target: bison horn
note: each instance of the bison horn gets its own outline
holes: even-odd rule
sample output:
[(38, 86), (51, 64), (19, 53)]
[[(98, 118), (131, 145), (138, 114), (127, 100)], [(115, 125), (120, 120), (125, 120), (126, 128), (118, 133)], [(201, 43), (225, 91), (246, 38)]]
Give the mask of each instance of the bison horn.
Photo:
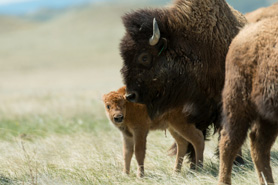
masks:
[(160, 38), (160, 31), (156, 20), (154, 17), (153, 22), (153, 35), (149, 40), (149, 44), (152, 46), (156, 45), (158, 42)]

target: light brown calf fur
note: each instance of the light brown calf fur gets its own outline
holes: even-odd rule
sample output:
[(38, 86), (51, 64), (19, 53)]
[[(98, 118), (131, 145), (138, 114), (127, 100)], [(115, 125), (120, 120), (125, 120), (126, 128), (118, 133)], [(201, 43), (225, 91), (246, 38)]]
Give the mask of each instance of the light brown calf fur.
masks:
[(246, 14), (245, 16), (247, 20), (249, 23), (253, 23), (257, 22), (266, 18), (269, 18), (274, 16), (278, 16), (278, 3), (276, 3), (268, 7), (266, 7), (260, 8), (252, 12)]
[(251, 128), (250, 138), (251, 146), (251, 155), (259, 177), (260, 184), (265, 184), (264, 177), (268, 185), (274, 183), (271, 170), (270, 161), (270, 151), (278, 133), (278, 16), (272, 18), (266, 19), (247, 26), (238, 34), (232, 42), (226, 60), (226, 75), (225, 84), (223, 92), (223, 129), (221, 133), (220, 148), (220, 165), (219, 184), (231, 184), (231, 174), (233, 161), (237, 152), (246, 138), (248, 130)]
[(122, 132), (123, 138), (124, 169), (125, 173), (129, 174), (130, 168), (130, 162), (135, 149), (135, 154), (138, 165), (137, 177), (144, 177), (144, 162), (146, 147), (146, 141), (149, 130), (155, 130), (160, 129), (164, 130), (168, 128), (169, 131), (174, 138), (177, 144), (177, 151), (175, 167), (175, 171), (180, 172), (184, 157), (187, 151), (188, 141), (193, 145), (196, 154), (195, 165), (202, 165), (203, 160), (204, 142), (204, 138), (203, 133), (192, 124), (187, 123), (181, 108), (172, 111), (154, 120), (151, 120), (148, 115), (145, 105), (130, 102), (125, 100), (125, 87), (121, 87), (118, 91), (113, 91), (103, 96), (103, 100), (105, 104), (107, 116), (116, 127)]

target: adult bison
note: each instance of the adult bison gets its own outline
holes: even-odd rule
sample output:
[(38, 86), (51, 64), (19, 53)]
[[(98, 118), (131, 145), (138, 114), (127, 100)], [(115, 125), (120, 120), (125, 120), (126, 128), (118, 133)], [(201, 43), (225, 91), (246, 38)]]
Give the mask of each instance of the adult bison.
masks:
[[(159, 9), (144, 9), (129, 13), (123, 16), (123, 21), (126, 31), (120, 45), (121, 54), (124, 61), (123, 67), (121, 71), (127, 88), (127, 98), (129, 101), (146, 104), (148, 112), (151, 118), (161, 115), (178, 106), (183, 106), (184, 115), (190, 123), (195, 123), (197, 128), (201, 130), (205, 133), (208, 126), (214, 123), (218, 126), (220, 114), (221, 98), (221, 94), (224, 83), (225, 69), (225, 57), (228, 50), (229, 44), (246, 22), (246, 20), (244, 16), (232, 8), (223, 0), (176, 0), (172, 6)], [(193, 151), (192, 146), (188, 149)]]
[(148, 112), (151, 118), (161, 115), (178, 106), (183, 106), (183, 111), (187, 119), (191, 123), (195, 123), (197, 128), (203, 131), (212, 123), (218, 124), (221, 100), (221, 94), (224, 83), (225, 65), (225, 58), (229, 44), (246, 22), (246, 20), (244, 16), (232, 8), (223, 0), (176, 0), (172, 6), (158, 9), (143, 9), (123, 15), (123, 21), (126, 31), (120, 45), (121, 54), (124, 61), (123, 67), (121, 71), (127, 88), (127, 98), (129, 101), (146, 104)]
[(251, 155), (256, 167), (261, 184), (274, 184), (270, 164), (270, 150), (278, 134), (278, 16), (266, 19), (245, 27), (236, 37), (232, 42), (226, 60), (226, 78), (223, 93), (223, 129), (221, 133), (220, 148), (220, 176), (219, 178), (220, 184), (231, 184), (231, 178), (232, 164), (237, 152), (243, 143), (247, 135), (249, 128), (251, 128), (250, 138), (251, 146)]
[(260, 8), (252, 12), (250, 12), (245, 15), (248, 22), (250, 23), (254, 23), (266, 18), (269, 18), (274, 16), (278, 16), (278, 3), (276, 3), (268, 7), (266, 7)]

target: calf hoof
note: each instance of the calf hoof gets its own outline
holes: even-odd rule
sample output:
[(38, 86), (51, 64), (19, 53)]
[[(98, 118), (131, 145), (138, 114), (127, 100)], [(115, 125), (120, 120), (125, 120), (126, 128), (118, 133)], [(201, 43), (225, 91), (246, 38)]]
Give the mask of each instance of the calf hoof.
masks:
[(138, 172), (140, 173), (137, 173), (137, 178), (143, 178), (144, 177), (144, 173), (140, 172), (142, 173)]
[(137, 177), (139, 178), (143, 178), (144, 176), (144, 167), (139, 167), (138, 171), (137, 172)]
[(180, 173), (181, 172), (181, 168), (175, 168), (174, 171), (176, 173)]
[(204, 168), (203, 167), (203, 163), (199, 163), (196, 165), (195, 163), (191, 163), (190, 166), (191, 171), (192, 170), (196, 170)]
[(129, 170), (125, 170), (124, 168), (123, 173), (126, 173), (124, 174), (129, 175), (130, 171), (129, 173)]

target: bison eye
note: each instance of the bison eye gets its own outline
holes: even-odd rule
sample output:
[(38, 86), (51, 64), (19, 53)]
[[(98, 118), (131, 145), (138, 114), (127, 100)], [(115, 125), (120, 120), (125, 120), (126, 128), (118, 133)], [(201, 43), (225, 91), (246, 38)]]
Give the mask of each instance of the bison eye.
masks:
[(146, 67), (149, 67), (151, 63), (152, 59), (152, 57), (149, 53), (145, 52), (141, 54), (140, 54), (138, 58), (138, 63)]
[(148, 56), (143, 56), (142, 59), (143, 62), (146, 62), (148, 60)]
[(108, 110), (110, 109), (110, 105), (108, 105), (106, 106)]

